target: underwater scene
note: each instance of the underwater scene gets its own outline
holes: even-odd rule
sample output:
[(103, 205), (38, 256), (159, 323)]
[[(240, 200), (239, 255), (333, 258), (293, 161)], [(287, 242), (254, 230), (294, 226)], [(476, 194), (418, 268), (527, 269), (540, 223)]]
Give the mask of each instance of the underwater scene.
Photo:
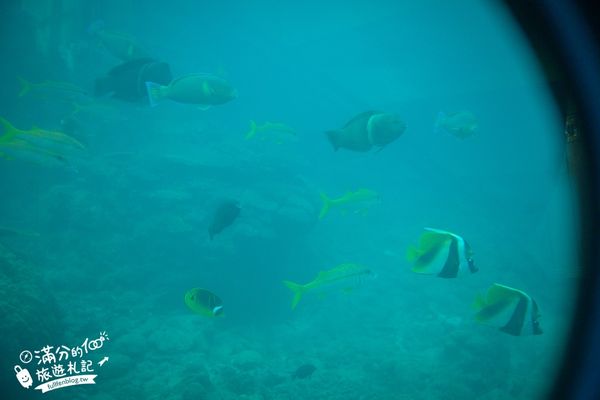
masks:
[(0, 390), (3, 399), (178, 400), (348, 400), (445, 399), (518, 400), (543, 398), (553, 381), (571, 324), (578, 271), (576, 189), (566, 156), (564, 125), (541, 66), (505, 7), (496, 1), (266, 1), (15, 0), (2, 2), (0, 98), (0, 355)]

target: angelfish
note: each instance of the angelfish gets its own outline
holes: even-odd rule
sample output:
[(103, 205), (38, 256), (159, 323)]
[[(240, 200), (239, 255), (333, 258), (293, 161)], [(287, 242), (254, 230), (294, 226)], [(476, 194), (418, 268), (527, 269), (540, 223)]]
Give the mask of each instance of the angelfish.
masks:
[(431, 228), (425, 228), (426, 232), (424, 232), (420, 238), (418, 247), (410, 246), (407, 252), (407, 257), (409, 261), (413, 263), (412, 271), (421, 274), (431, 274), (443, 278), (455, 278), (460, 275), (468, 273), (474, 273), (478, 271), (472, 258), (473, 252), (471, 247), (463, 237), (447, 231)]
[(535, 300), (526, 293), (520, 290), (496, 283), (494, 283), (488, 290), (485, 296), (479, 295), (476, 299), (475, 306), (478, 310), (475, 316), (476, 321), (497, 327), (501, 331), (508, 334), (516, 336), (527, 335), (539, 335), (543, 333), (539, 323), (540, 315), (538, 306)]

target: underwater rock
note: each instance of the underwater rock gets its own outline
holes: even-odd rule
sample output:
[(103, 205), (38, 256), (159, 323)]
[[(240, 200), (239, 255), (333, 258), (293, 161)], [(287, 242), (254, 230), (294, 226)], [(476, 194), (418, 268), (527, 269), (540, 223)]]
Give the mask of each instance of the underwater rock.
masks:
[(194, 344), (197, 342), (197, 338), (186, 334), (186, 332), (182, 332), (175, 330), (166, 328), (164, 329), (159, 329), (154, 332), (148, 337), (147, 342), (159, 352), (166, 354), (176, 354), (189, 352)]
[(230, 366), (224, 366), (219, 369), (218, 374), (225, 388), (237, 395), (250, 395), (255, 393), (257, 389), (257, 382), (254, 376), (248, 372), (242, 371)]
[[(0, 368), (5, 371), (12, 371), (14, 366), (18, 362), (20, 352), (25, 349), (36, 350), (46, 345), (60, 342), (63, 338), (64, 329), (58, 304), (54, 297), (52, 288), (46, 287), (40, 273), (40, 269), (19, 258), (7, 248), (0, 244), (0, 313), (2, 317), (0, 349), (2, 356), (0, 363)], [(0, 384), (5, 398), (25, 398), (20, 387), (16, 386), (18, 393), (9, 392), (14, 388), (14, 377), (10, 374), (0, 376)]]
[(262, 355), (256, 351), (252, 350), (245, 350), (232, 356), (231, 360), (231, 364), (239, 369), (244, 370), (248, 370), (256, 368), (263, 364), (264, 362)]

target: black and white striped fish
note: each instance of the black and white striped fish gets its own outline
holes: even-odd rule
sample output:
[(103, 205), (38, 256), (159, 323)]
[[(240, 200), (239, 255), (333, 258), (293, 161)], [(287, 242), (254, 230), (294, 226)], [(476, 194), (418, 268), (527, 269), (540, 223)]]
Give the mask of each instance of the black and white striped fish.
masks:
[(474, 318), (479, 322), (497, 327), (501, 331), (514, 336), (529, 335), (539, 335), (543, 333), (539, 323), (540, 315), (538, 306), (535, 300), (526, 293), (520, 290), (496, 283), (494, 283), (488, 290), (485, 296), (479, 295), (476, 300), (475, 306), (478, 310)]
[(472, 258), (473, 252), (470, 246), (465, 239), (460, 236), (450, 232), (438, 229), (430, 228), (425, 228), (426, 232), (423, 233), (420, 239), (418, 247), (411, 246), (408, 250), (407, 256), (409, 261), (413, 263), (413, 272), (424, 274), (429, 274), (436, 275), (443, 278), (455, 278), (460, 275), (477, 272), (478, 270)]

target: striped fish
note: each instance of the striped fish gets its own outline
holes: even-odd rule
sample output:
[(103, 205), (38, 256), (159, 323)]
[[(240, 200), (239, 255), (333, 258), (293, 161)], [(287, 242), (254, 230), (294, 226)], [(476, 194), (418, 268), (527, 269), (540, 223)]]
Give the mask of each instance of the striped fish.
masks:
[(361, 265), (350, 263), (343, 263), (329, 270), (320, 271), (316, 277), (312, 281), (302, 285), (291, 281), (283, 281), (284, 285), (292, 291), (294, 296), (292, 301), (291, 308), (295, 309), (302, 296), (307, 292), (319, 292), (323, 293), (330, 290), (341, 289), (346, 292), (350, 291), (368, 277), (374, 277), (373, 271)]
[(426, 232), (422, 234), (418, 247), (412, 246), (408, 249), (407, 256), (408, 260), (413, 264), (412, 272), (435, 275), (442, 278), (452, 278), (469, 273), (474, 273), (478, 271), (472, 257), (473, 252), (470, 246), (464, 238), (450, 232), (438, 229), (430, 228), (425, 228)]
[(539, 323), (540, 315), (538, 306), (534, 299), (524, 292), (501, 284), (495, 283), (488, 290), (485, 296), (479, 295), (476, 300), (475, 306), (478, 310), (474, 318), (479, 322), (498, 327), (500, 331), (516, 336), (527, 335), (539, 335), (543, 333)]

